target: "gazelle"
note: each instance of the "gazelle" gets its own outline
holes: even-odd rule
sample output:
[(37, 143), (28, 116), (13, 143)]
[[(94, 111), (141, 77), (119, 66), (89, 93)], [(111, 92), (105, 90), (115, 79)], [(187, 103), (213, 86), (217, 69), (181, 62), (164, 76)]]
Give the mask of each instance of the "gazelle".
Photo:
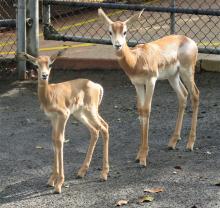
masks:
[(52, 128), (52, 136), (54, 151), (54, 157), (53, 170), (48, 182), (48, 186), (55, 186), (55, 193), (61, 193), (61, 188), (64, 182), (63, 146), (66, 123), (71, 114), (85, 125), (90, 130), (91, 138), (86, 157), (81, 167), (78, 172), (78, 177), (84, 177), (89, 167), (99, 134), (100, 130), (103, 138), (103, 165), (101, 175), (101, 180), (107, 180), (109, 170), (108, 151), (109, 140), (108, 125), (99, 114), (98, 109), (103, 97), (103, 90), (102, 86), (87, 79), (78, 79), (55, 84), (49, 84), (48, 81), (52, 63), (54, 62), (56, 58), (62, 54), (62, 52), (60, 52), (50, 57), (46, 56), (40, 56), (37, 58), (27, 54), (23, 54), (23, 57), (34, 64), (38, 66), (38, 96), (41, 107), (46, 115), (51, 120)]
[(193, 150), (194, 143), (196, 138), (196, 134), (197, 118), (199, 102), (199, 92), (194, 81), (195, 66), (197, 58), (198, 50), (196, 43), (188, 37), (179, 35), (170, 35), (149, 43), (140, 44), (133, 48), (129, 48), (126, 42), (126, 35), (129, 26), (141, 16), (143, 10), (139, 13), (132, 16), (124, 22), (120, 21), (113, 22), (105, 13), (101, 8), (98, 11), (99, 16), (102, 18), (108, 27), (108, 31), (120, 65), (129, 78), (136, 89), (137, 97), (137, 105), (139, 114), (141, 130), (141, 140), (138, 153), (136, 159), (141, 165), (146, 166), (148, 154), (148, 138), (149, 120), (151, 109), (151, 103), (156, 81), (167, 79), (177, 95), (179, 103), (179, 107), (176, 125), (173, 135), (169, 141), (168, 146), (171, 149), (175, 149), (178, 140), (180, 140), (180, 136), (184, 112), (187, 102), (187, 96), (189, 91), (191, 98), (193, 111), (191, 129), (187, 144), (187, 149)]

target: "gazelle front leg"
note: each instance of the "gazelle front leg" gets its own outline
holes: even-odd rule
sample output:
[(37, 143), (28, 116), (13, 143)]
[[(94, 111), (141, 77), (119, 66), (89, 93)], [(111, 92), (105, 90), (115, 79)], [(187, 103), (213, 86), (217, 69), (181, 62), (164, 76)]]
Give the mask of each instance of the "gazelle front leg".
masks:
[(58, 166), (58, 155), (56, 151), (56, 141), (55, 137), (56, 139), (57, 123), (57, 119), (58, 118), (54, 117), (51, 119), (52, 129), (52, 139), (53, 145), (54, 157), (53, 164), (52, 173), (49, 179), (47, 185), (48, 183), (48, 186), (54, 187), (54, 186), (56, 182), (56, 180), (58, 176), (59, 171), (58, 168), (59, 164)]
[(49, 185), (54, 186), (55, 186), (55, 192), (53, 193), (61, 193), (61, 188), (64, 182), (64, 174), (63, 155), (63, 150), (64, 136), (66, 123), (68, 119), (68, 116), (64, 115), (60, 115), (56, 117), (56, 121), (52, 122), (53, 128), (53, 132), (52, 137), (53, 135), (54, 153), (54, 163), (53, 172), (48, 182)]
[[(149, 121), (151, 109), (151, 105), (152, 99), (153, 94), (156, 81), (156, 78), (152, 78), (148, 80), (147, 81), (145, 87), (142, 85), (135, 85), (136, 91), (137, 91), (138, 103), (138, 110), (140, 118), (141, 134), (141, 143), (140, 145), (138, 154), (136, 159), (138, 159), (140, 164), (141, 165), (145, 166), (147, 165), (148, 149), (149, 149), (148, 144), (148, 137)], [(144, 96), (144, 97), (141, 96), (145, 95)]]
[(52, 172), (52, 173), (49, 179), (47, 185), (48, 183), (48, 187), (54, 187), (59, 173), (58, 166), (59, 166), (58, 163), (58, 155), (56, 151), (57, 151), (56, 148), (56, 141), (53, 139), (52, 138), (53, 142), (54, 156), (54, 158)]
[[(141, 109), (144, 107), (145, 99), (145, 86), (143, 85), (138, 85), (136, 84), (134, 85), (136, 90), (137, 96), (137, 107), (139, 115), (140, 124), (141, 128), (141, 132), (142, 130), (144, 126), (143, 122), (143, 118), (141, 114), (142, 113)], [(141, 133), (141, 135), (139, 147), (138, 152), (136, 158), (136, 162), (140, 162), (140, 155), (142, 147), (143, 139), (143, 134)]]

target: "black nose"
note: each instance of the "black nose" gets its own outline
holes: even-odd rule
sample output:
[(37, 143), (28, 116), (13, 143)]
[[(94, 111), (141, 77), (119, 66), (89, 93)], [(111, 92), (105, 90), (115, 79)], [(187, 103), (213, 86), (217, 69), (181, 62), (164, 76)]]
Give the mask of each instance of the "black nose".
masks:
[(117, 49), (121, 48), (121, 45), (120, 44), (116, 44), (115, 47)]
[(42, 77), (43, 80), (46, 80), (48, 76), (47, 74), (43, 74)]

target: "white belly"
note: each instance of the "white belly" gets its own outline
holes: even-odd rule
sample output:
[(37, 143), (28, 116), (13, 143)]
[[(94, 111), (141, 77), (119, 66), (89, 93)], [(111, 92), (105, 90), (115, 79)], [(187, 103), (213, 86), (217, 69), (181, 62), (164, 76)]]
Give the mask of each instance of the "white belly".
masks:
[(50, 120), (55, 118), (57, 115), (57, 113), (55, 112), (49, 112), (44, 109), (44, 112), (45, 114)]
[(133, 85), (136, 85), (134, 84), (138, 85), (142, 85), (146, 84), (146, 78), (147, 80), (146, 76), (142, 75), (143, 76), (134, 76), (130, 77), (130, 79)]
[(175, 76), (178, 72), (179, 63), (175, 63), (177, 64), (170, 65), (169, 67), (161, 69), (158, 70), (158, 80), (161, 80), (168, 79), (173, 76)]

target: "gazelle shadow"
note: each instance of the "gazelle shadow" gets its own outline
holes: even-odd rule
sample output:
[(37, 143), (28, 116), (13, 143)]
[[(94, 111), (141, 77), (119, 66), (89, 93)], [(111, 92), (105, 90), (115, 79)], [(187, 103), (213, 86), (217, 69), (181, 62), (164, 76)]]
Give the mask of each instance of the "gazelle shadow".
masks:
[(11, 185), (6, 186), (0, 193), (0, 205), (3, 204), (13, 202), (20, 201), (28, 199), (35, 198), (46, 195), (49, 195), (53, 193), (53, 189), (47, 188), (44, 181), (45, 177), (38, 177), (36, 178), (32, 178), (28, 180), (19, 182)]

